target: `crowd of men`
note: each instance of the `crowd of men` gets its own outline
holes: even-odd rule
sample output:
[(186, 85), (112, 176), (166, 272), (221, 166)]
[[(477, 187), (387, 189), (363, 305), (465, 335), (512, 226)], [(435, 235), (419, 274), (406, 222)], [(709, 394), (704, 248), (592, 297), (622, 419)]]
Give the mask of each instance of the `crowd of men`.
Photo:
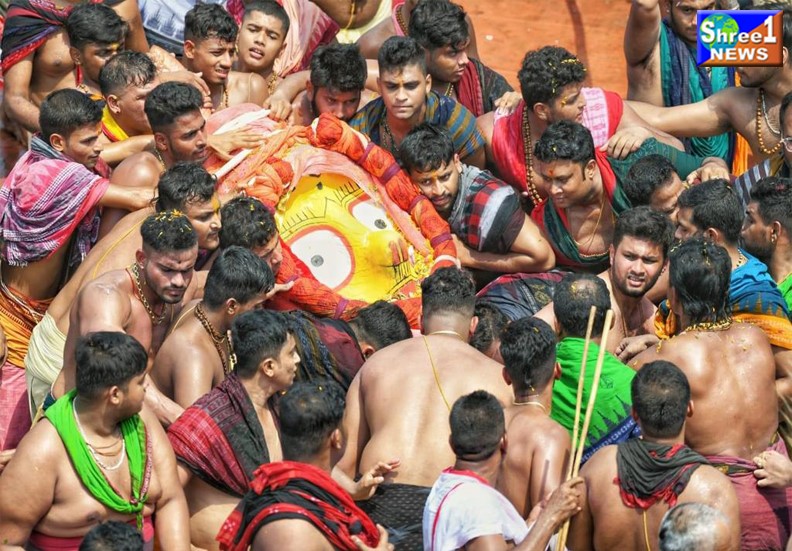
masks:
[[(456, 550), (557, 549), (584, 550), (792, 550), (792, 544), (792, 168), (792, 6), (739, 0), (632, 0), (623, 43), (629, 84), (626, 97), (589, 83), (585, 64), (566, 48), (537, 44), (523, 57), (516, 90), (478, 56), (472, 18), (452, 0), (366, 1), (266, 0), (183, 3), (155, 0), (12, 0), (4, 12), (2, 42), (3, 126), (28, 147), (0, 186), (0, 550), (73, 550)], [(419, 299), (381, 289), (382, 300), (370, 303), (344, 296), (312, 275), (280, 235), (279, 198), (294, 191), (289, 163), (272, 155), (272, 145), (299, 137), (348, 154), (379, 186), (369, 199), (389, 204), (389, 216), (411, 218), (435, 256), (419, 285)], [(695, 63), (696, 11), (717, 8), (782, 10), (784, 63), (778, 67), (701, 68)], [(235, 159), (254, 151), (241, 185), (230, 185)], [(255, 185), (286, 173), (279, 194), (259, 193)], [(573, 478), (573, 450), (579, 448), (583, 467)], [(591, 402), (589, 423), (577, 412)]]

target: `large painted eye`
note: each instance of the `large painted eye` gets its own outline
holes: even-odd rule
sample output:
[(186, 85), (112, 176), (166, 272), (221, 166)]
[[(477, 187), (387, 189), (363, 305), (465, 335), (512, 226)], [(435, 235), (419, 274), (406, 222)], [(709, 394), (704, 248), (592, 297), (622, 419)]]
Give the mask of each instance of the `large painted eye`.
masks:
[(293, 253), (308, 266), (311, 272), (317, 280), (331, 288), (336, 289), (343, 285), (353, 275), (353, 260), (348, 242), (335, 232), (325, 229), (319, 229), (305, 233), (289, 244)]
[(350, 209), (353, 216), (371, 231), (393, 230), (393, 226), (383, 208), (379, 206), (371, 200), (367, 200), (355, 204)]

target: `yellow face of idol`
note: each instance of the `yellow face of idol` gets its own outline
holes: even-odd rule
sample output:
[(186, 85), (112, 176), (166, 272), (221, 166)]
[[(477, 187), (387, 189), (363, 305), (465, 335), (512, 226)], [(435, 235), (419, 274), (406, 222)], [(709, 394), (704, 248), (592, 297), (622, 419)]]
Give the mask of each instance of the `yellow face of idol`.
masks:
[(293, 191), (280, 201), (276, 214), (276, 221), (281, 236), (299, 259), (307, 265), (316, 279), (348, 298), (369, 301), (415, 295), (420, 279), (428, 274), (428, 267), (421, 256), (413, 254), (412, 249), (381, 206), (364, 192), (354, 181), (337, 174), (305, 175)]

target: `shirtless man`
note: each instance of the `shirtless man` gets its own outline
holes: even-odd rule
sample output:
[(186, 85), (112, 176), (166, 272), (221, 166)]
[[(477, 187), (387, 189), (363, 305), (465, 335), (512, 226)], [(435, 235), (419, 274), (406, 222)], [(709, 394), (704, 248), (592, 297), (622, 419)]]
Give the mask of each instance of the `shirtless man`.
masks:
[(419, 191), (431, 201), (438, 214), (449, 223), (460, 263), (465, 268), (473, 270), (479, 283), (486, 283), (501, 273), (530, 272), (542, 272), (551, 269), (555, 263), (552, 249), (535, 224), (523, 211), (519, 196), (512, 187), (483, 170), (462, 164), (454, 149), (451, 138), (445, 130), (429, 123), (422, 123), (411, 130), (399, 147), (399, 158), (401, 165)]
[[(151, 189), (155, 189), (162, 174), (178, 162), (202, 163), (210, 153), (208, 148), (209, 140), (205, 131), (205, 120), (201, 112), (201, 93), (193, 86), (182, 83), (170, 82), (156, 86), (144, 99), (144, 115), (153, 134), (154, 148), (153, 152), (145, 151), (132, 155), (122, 162), (114, 171), (112, 181), (120, 185), (137, 186)], [(127, 213), (116, 209), (104, 213), (100, 234), (104, 237)]]
[(789, 54), (792, 49), (792, 9), (785, 5), (772, 6), (765, 3), (760, 9), (778, 9), (783, 11), (784, 31), (783, 65), (779, 67), (738, 67), (736, 71), (740, 79), (741, 87), (729, 87), (695, 103), (673, 107), (657, 107), (647, 103), (629, 102), (636, 112), (652, 126), (678, 137), (705, 137), (718, 135), (733, 130), (741, 135), (751, 147), (753, 164), (765, 160), (782, 150), (781, 138), (770, 129), (780, 127), (779, 112), (782, 99), (792, 86), (792, 58)]
[(534, 506), (540, 503), (564, 481), (571, 445), (570, 435), (561, 425), (549, 417), (554, 380), (558, 378), (560, 369), (556, 359), (556, 337), (549, 325), (540, 319), (532, 318), (523, 318), (508, 325), (501, 335), (500, 352), (504, 362), (504, 377), (513, 387), (514, 397), (512, 405), (506, 407), (504, 412), (509, 444), (508, 451), (501, 464), (496, 486), (498, 490), (506, 496), (523, 518), (527, 518)]
[(668, 216), (673, 224), (677, 224), (678, 206), (678, 197), (687, 186), (680, 178), (674, 166), (667, 158), (657, 154), (652, 154), (638, 160), (630, 167), (626, 178), (622, 183), (622, 188), (633, 207), (647, 206)]
[(765, 332), (749, 323), (733, 323), (729, 313), (730, 257), (725, 249), (696, 236), (684, 242), (670, 254), (670, 278), (669, 301), (683, 332), (659, 345), (651, 347), (635, 359), (636, 368), (660, 358), (678, 366), (688, 378), (694, 409), (685, 429), (684, 441), (695, 451), (705, 456), (713, 465), (724, 468), (732, 480), (739, 500), (742, 530), (742, 550), (781, 549), (789, 537), (791, 491), (758, 488), (753, 473), (756, 468), (753, 458), (761, 451), (772, 449), (786, 455), (784, 441), (777, 440), (778, 420), (778, 402), (775, 383), (776, 375), (772, 349)]
[(99, 72), (98, 83), (105, 105), (103, 111), (101, 144), (115, 144), (112, 158), (109, 158), (106, 151), (104, 158), (107, 163), (116, 164), (131, 154), (153, 145), (152, 131), (144, 110), (145, 99), (159, 83), (156, 66), (148, 56), (139, 52), (124, 51), (111, 58)]
[[(92, 250), (68, 283), (56, 296), (31, 338), (31, 346), (25, 362), (32, 415), (38, 409), (64, 363), (64, 344), (71, 325), (70, 310), (77, 294), (90, 282), (108, 272), (123, 270), (135, 261), (137, 252), (142, 246), (140, 226), (152, 213), (150, 208), (128, 215)], [(214, 190), (214, 179), (199, 166), (183, 162), (163, 174), (158, 187), (158, 196), (155, 208), (157, 212), (177, 210), (183, 213), (196, 232), (199, 255), (206, 258), (218, 247), (220, 230), (219, 203)]]
[(198, 4), (185, 15), (185, 27), (184, 56), (181, 61), (189, 71), (200, 73), (210, 90), (214, 110), (219, 111), (228, 107), (246, 103), (262, 105), (269, 95), (268, 84), (259, 74), (232, 71), (238, 28), (230, 14), (220, 4)]
[[(333, 382), (301, 382), (293, 385), (279, 401), (278, 430), (283, 453), (283, 462), (274, 462), (259, 468), (249, 490), (231, 517), (225, 521), (217, 537), (222, 549), (250, 549), (257, 551), (281, 549), (287, 541), (290, 548), (315, 551), (333, 551), (337, 549), (371, 549), (363, 541), (375, 546), (377, 551), (393, 551), (394, 546), (388, 544), (387, 532), (381, 526), (377, 527), (366, 514), (353, 503), (348, 494), (331, 479), (333, 455), (344, 445), (344, 436), (341, 430), (345, 402), (343, 388)], [(260, 515), (247, 515), (250, 510), (259, 510), (267, 507), (267, 511)], [(313, 514), (319, 506), (326, 514)], [(289, 507), (278, 507), (281, 503)]]
[(268, 100), (272, 118), (285, 119), (292, 124), (308, 125), (322, 113), (329, 113), (346, 122), (352, 119), (356, 112), (375, 96), (365, 88), (367, 81), (367, 64), (355, 45), (341, 44), (331, 44), (317, 49), (311, 59), (310, 71), (296, 73), (285, 78)]
[[(444, 468), (453, 463), (454, 457), (448, 446), (449, 429), (447, 417), (451, 405), (458, 397), (481, 388), (495, 395), (504, 404), (510, 403), (512, 396), (501, 375), (502, 366), (466, 344), (477, 323), (473, 313), (475, 301), (475, 286), (469, 274), (455, 268), (441, 268), (422, 281), (422, 325), (425, 336), (396, 343), (372, 355), (357, 374), (348, 392), (344, 428), (349, 439), (338, 467), (351, 477), (370, 470), (380, 458), (400, 458), (401, 468), (386, 476), (386, 481), (362, 507), (377, 522), (389, 529), (391, 541), (400, 550), (421, 549), (421, 520), (425, 501), (431, 486)], [(404, 538), (395, 537), (397, 532)]]
[(186, 216), (176, 211), (167, 211), (148, 216), (140, 227), (142, 246), (136, 253), (134, 262), (129, 268), (107, 272), (82, 288), (71, 306), (69, 316), (70, 321), (65, 343), (63, 369), (53, 385), (53, 396), (57, 399), (75, 386), (75, 367), (74, 348), (79, 337), (97, 330), (120, 330), (136, 338), (146, 349), (151, 362), (163, 341), (168, 329), (179, 313), (179, 305), (192, 278), (198, 253), (197, 234)]
[(30, 150), (22, 156), (3, 183), (0, 202), (2, 271), (0, 293), (0, 322), (7, 340), (7, 350), (0, 376), (0, 450), (13, 448), (29, 426), (25, 405), (23, 360), (27, 352), (31, 332), (41, 319), (49, 303), (95, 243), (97, 235), (91, 230), (99, 221), (101, 207), (127, 209), (143, 208), (151, 199), (154, 191), (135, 187), (121, 187), (108, 182), (109, 170), (99, 158), (101, 147), (98, 142), (101, 109), (88, 97), (76, 90), (64, 89), (53, 93), (43, 102), (39, 117), (43, 133), (32, 138)]
[(274, 277), (266, 262), (249, 250), (239, 247), (230, 247), (221, 251), (208, 273), (202, 300), (185, 311), (164, 342), (154, 361), (151, 375), (153, 381), (161, 392), (185, 409), (224, 380), (232, 370), (231, 353), (227, 335), (233, 321), (238, 315), (261, 306), (274, 286)]
[(65, 26), (69, 43), (69, 52), (75, 66), (76, 78), (76, 88), (86, 93), (94, 99), (101, 99), (99, 84), (99, 74), (104, 65), (122, 49), (128, 27), (120, 17), (111, 8), (104, 4), (82, 4), (75, 7), (68, 16)]
[[(384, 41), (393, 36), (404, 36), (408, 34), (411, 12), (420, 0), (407, 0), (394, 8), (393, 16), (387, 18), (363, 34), (357, 41), (362, 54), (368, 59), (376, 59), (378, 52)], [(470, 41), (465, 50), (468, 56), (480, 59), (477, 49), (475, 34), (472, 19), (466, 13), (465, 17), (469, 31)]]
[[(616, 221), (613, 242), (609, 248), (610, 267), (599, 275), (606, 283), (610, 292), (612, 308), (614, 312), (614, 326), (609, 334), (606, 350), (617, 355), (621, 352), (623, 339), (643, 335), (654, 335), (654, 316), (656, 308), (652, 302), (646, 298), (646, 294), (655, 284), (667, 266), (667, 255), (673, 240), (673, 227), (666, 215), (646, 207), (636, 207), (621, 214)], [(551, 302), (535, 315), (555, 328), (556, 333), (561, 332), (553, 311), (555, 305)]]
[(76, 388), (49, 409), (45, 420), (37, 424), (25, 438), (0, 479), (0, 531), (5, 550), (40, 549), (77, 549), (86, 533), (99, 523), (109, 520), (118, 520), (136, 525), (146, 542), (146, 549), (154, 549), (154, 531), (160, 545), (167, 550), (188, 551), (187, 508), (176, 474), (175, 458), (162, 429), (156, 421), (140, 414), (146, 392), (147, 351), (133, 337), (122, 333), (102, 331), (88, 334), (78, 339), (74, 348), (77, 360)]
[[(76, 66), (70, 54), (68, 39), (63, 25), (74, 4), (67, 1), (60, 1), (40, 7), (47, 15), (47, 19), (40, 15), (33, 18), (41, 27), (42, 34), (32, 43), (20, 41), (30, 34), (6, 32), (2, 38), (2, 67), (5, 85), (3, 101), (3, 108), (8, 117), (30, 132), (38, 131), (38, 115), (39, 105), (50, 92), (63, 88), (76, 88), (78, 83), (75, 71)], [(143, 36), (139, 10), (135, 0), (110, 1), (115, 12), (130, 25), (130, 33), (127, 38), (130, 48), (140, 51), (146, 51), (148, 47)], [(15, 25), (24, 25), (30, 7), (27, 1), (19, 0), (10, 6), (5, 28), (12, 29)]]
[[(743, 219), (743, 211), (734, 188), (722, 180), (712, 180), (686, 189), (678, 198), (679, 210), (675, 238), (680, 241), (695, 236), (701, 236), (724, 248), (730, 256), (732, 272), (729, 287), (729, 299), (732, 317), (736, 320), (751, 323), (763, 329), (773, 347), (777, 371), (776, 387), (780, 397), (786, 399), (792, 395), (792, 327), (789, 321), (787, 306), (765, 264), (742, 249), (739, 244), (740, 230)], [(655, 327), (657, 336), (662, 339), (677, 334), (684, 328), (679, 324), (675, 313), (667, 300), (659, 305)], [(643, 343), (650, 345), (657, 342), (647, 338)]]
[(274, 88), (278, 81), (278, 75), (274, 71), (274, 63), (284, 49), (286, 37), (290, 27), (290, 20), (285, 9), (276, 0), (256, 0), (246, 4), (244, 14), (241, 21), (237, 40), (237, 64), (239, 71), (246, 73), (256, 73), (265, 79), (270, 88)]
[(255, 470), (262, 464), (283, 460), (275, 415), (270, 399), (277, 393), (289, 388), (294, 381), (299, 362), (294, 338), (288, 328), (287, 318), (283, 314), (265, 310), (253, 310), (237, 317), (232, 327), (231, 336), (237, 361), (233, 373), (219, 385), (190, 407), (169, 427), (168, 436), (176, 454), (179, 479), (185, 490), (190, 513), (191, 542), (194, 546), (208, 550), (219, 549), (215, 537), (225, 520), (247, 490)]
[(618, 445), (602, 448), (584, 465), (580, 473), (586, 482), (582, 488), (581, 511), (571, 519), (569, 547), (575, 551), (641, 549), (644, 545), (656, 550), (658, 543), (658, 528), (666, 511), (677, 503), (697, 502), (712, 506), (721, 511), (729, 523), (729, 545), (722, 550), (739, 551), (740, 524), (737, 497), (728, 478), (707, 463), (705, 458), (684, 445), (686, 417), (699, 414), (695, 403), (690, 400), (691, 391), (685, 374), (676, 366), (666, 361), (655, 361), (644, 366), (632, 381), (633, 414), (642, 432), (642, 439), (633, 439)]

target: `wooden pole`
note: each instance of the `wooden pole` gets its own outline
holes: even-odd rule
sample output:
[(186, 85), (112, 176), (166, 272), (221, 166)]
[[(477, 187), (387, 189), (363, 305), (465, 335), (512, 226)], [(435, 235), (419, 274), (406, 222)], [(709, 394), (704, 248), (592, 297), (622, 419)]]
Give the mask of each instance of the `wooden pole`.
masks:
[[(605, 350), (608, 337), (613, 318), (613, 310), (608, 310), (606, 314), (604, 326), (600, 342), (599, 352), (595, 368), (594, 376), (583, 425), (575, 452), (573, 466), (570, 479), (578, 476), (583, 453), (584, 445), (586, 439), (594, 409), (594, 406), (601, 376), (602, 368), (604, 362)], [(568, 519), (561, 528), (555, 549), (565, 549), (569, 528), (570, 521)]]

